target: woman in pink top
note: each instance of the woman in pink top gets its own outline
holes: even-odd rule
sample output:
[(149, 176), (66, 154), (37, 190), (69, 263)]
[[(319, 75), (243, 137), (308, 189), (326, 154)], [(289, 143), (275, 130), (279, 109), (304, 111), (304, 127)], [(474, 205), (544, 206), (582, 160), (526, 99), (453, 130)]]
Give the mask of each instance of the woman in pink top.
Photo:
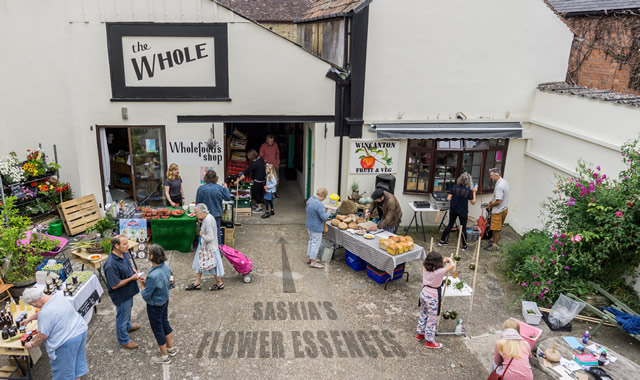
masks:
[(455, 268), (455, 262), (447, 258), (443, 259), (440, 253), (431, 250), (428, 254), (424, 262), (423, 279), (423, 288), (420, 297), (420, 302), (421, 314), (418, 322), (416, 339), (420, 341), (426, 339), (425, 347), (430, 348), (441, 348), (442, 344), (436, 343), (434, 339), (437, 323), (439, 316), (440, 291), (443, 281), (444, 275)]
[(503, 331), (500, 340), (496, 342), (494, 349), (493, 369), (497, 367), (496, 372), (503, 376), (503, 380), (533, 380), (533, 376), (529, 360), (531, 353), (531, 349), (529, 345), (521, 336), (519, 332), (520, 326), (517, 320), (513, 319), (509, 319), (503, 323)]

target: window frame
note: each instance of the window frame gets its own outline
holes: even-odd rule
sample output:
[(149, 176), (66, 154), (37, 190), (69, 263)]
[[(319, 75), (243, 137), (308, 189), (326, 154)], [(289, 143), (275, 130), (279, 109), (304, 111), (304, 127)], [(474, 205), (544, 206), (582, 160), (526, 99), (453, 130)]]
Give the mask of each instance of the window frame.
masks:
[[(509, 139), (463, 139), (407, 139), (407, 143), (405, 163), (405, 172), (403, 188), (403, 194), (414, 195), (427, 195), (433, 193), (434, 183), (436, 173), (435, 166), (438, 153), (455, 153), (457, 156), (457, 161), (455, 169), (456, 177), (460, 175), (463, 164), (464, 154), (481, 152), (482, 156), (480, 165), (481, 171), (478, 185), (480, 194), (493, 192), (495, 184), (492, 180), (489, 187), (482, 187), (485, 177), (485, 173), (491, 168), (486, 165), (490, 157), (495, 157), (496, 151), (503, 151), (503, 157), (500, 169), (503, 175), (506, 167)], [(429, 172), (429, 177), (426, 190), (421, 190), (414, 189), (408, 190), (407, 187), (409, 176), (409, 158), (413, 152), (430, 153)], [(448, 149), (438, 150), (438, 144), (441, 141), (449, 141), (452, 140), (460, 140), (462, 149)], [(489, 145), (487, 149), (478, 149), (475, 147), (470, 149), (466, 149), (466, 141), (487, 141)], [(411, 140), (433, 140), (431, 147), (411, 147)], [(500, 145), (491, 145), (490, 140), (504, 140), (504, 144)]]

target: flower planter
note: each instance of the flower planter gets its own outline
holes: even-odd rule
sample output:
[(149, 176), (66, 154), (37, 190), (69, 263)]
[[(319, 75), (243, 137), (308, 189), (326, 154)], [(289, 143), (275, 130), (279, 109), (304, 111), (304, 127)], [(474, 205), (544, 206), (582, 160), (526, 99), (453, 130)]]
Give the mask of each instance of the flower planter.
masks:
[[(68, 241), (67, 239), (42, 233), (42, 235), (47, 237), (50, 239), (59, 241), (59, 246), (57, 250), (46, 252), (40, 253), (41, 256), (46, 257), (52, 257), (57, 255), (64, 247)], [(25, 239), (18, 241), (25, 246), (30, 241), (33, 231), (27, 231)]]
[(4, 282), (7, 284), (11, 284), (14, 286), (13, 287), (9, 289), (9, 292), (14, 299), (21, 297), (25, 289), (26, 289), (34, 285), (36, 282), (35, 278), (24, 282), (13, 283), (5, 280)]
[[(542, 315), (538, 308), (537, 304), (534, 302), (526, 301), (522, 301), (522, 313), (526, 323), (530, 325), (539, 325)], [(534, 311), (536, 314), (528, 314), (528, 310)]]

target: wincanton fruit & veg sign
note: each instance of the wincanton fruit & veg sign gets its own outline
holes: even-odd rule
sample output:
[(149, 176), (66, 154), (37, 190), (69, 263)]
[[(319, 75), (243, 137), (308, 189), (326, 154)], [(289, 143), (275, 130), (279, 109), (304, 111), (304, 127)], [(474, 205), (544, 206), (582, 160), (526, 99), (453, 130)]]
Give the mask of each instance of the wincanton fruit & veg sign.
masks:
[(370, 174), (393, 173), (397, 173), (397, 163), (399, 155), (398, 141), (388, 140), (352, 140), (350, 152), (350, 174)]
[(107, 32), (112, 90), (112, 100), (136, 100), (155, 101), (171, 99), (201, 101), (205, 100), (228, 101), (228, 63), (227, 30), (226, 24), (183, 24), (107, 23)]

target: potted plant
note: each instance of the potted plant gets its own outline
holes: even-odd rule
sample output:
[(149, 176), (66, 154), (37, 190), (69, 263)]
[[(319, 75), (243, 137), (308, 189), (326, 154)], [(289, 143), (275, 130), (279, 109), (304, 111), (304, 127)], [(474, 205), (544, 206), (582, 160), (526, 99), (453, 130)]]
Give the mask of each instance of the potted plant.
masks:
[(0, 260), (3, 264), (0, 271), (6, 283), (10, 283), (14, 285), (10, 290), (12, 296), (19, 297), (25, 288), (35, 284), (35, 274), (37, 267), (43, 259), (40, 255), (41, 249), (48, 248), (51, 243), (44, 242), (44, 239), (37, 239), (34, 242), (30, 241), (23, 243), (19, 242), (26, 239), (26, 234), (31, 223), (29, 218), (19, 215), (18, 211), (15, 207), (16, 197), (8, 197), (0, 212), (0, 223), (2, 223), (0, 230)]
[(352, 194), (353, 197), (358, 197), (359, 193), (359, 185), (358, 183), (354, 181), (351, 186)]
[(90, 227), (86, 231), (86, 233), (90, 233), (94, 231), (100, 234), (104, 237), (108, 236), (117, 229), (117, 225), (114, 219), (107, 213), (106, 216)]

